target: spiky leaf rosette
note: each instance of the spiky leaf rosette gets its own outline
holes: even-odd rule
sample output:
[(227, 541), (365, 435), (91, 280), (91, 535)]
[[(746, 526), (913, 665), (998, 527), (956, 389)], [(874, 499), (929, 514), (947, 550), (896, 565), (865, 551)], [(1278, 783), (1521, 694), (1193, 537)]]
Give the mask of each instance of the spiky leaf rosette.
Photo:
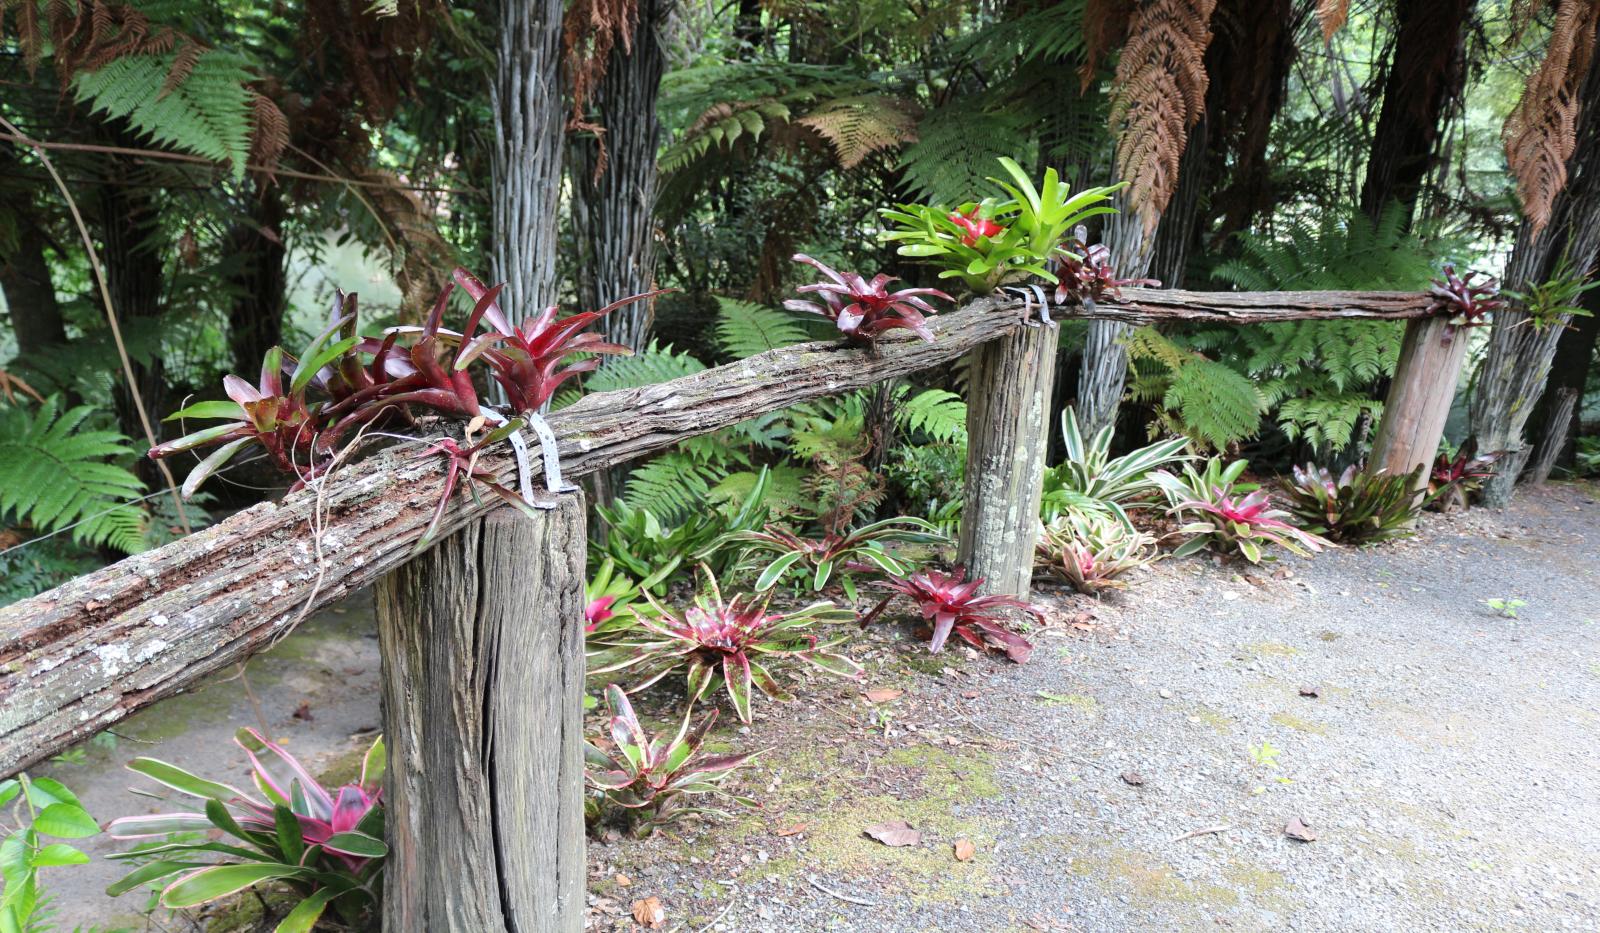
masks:
[(965, 580), (965, 567), (958, 567), (949, 573), (927, 570), (878, 582), (878, 586), (891, 591), (862, 621), (863, 627), (871, 623), (898, 594), (909, 597), (916, 605), (923, 619), (933, 624), (929, 652), (940, 652), (951, 634), (981, 650), (1000, 650), (1016, 663), (1025, 663), (1033, 649), (1032, 644), (1008, 627), (1002, 617), (1003, 610), (1012, 609), (1031, 614), (1043, 625), (1044, 615), (1037, 606), (1015, 597), (978, 594), (984, 579)]
[(699, 751), (719, 712), (712, 710), (696, 725), (688, 714), (671, 740), (647, 733), (622, 688), (611, 683), (604, 692), (612, 717), (609, 724), (609, 748), (596, 741), (585, 741), (586, 781), (602, 798), (630, 815), (635, 833), (645, 835), (681, 816), (699, 812), (713, 812), (709, 808), (685, 806), (686, 799), (695, 796), (723, 797), (748, 806), (757, 806), (752, 800), (727, 793), (721, 787), (722, 782), (758, 753), (702, 757)]
[(1186, 463), (1181, 476), (1161, 470), (1155, 474), (1171, 504), (1168, 514), (1185, 520), (1177, 533), (1192, 536), (1173, 552), (1175, 556), (1186, 556), (1213, 545), (1223, 550), (1235, 550), (1252, 563), (1259, 563), (1264, 557), (1262, 545), (1271, 543), (1306, 557), (1334, 543), (1291, 524), (1289, 512), (1273, 508), (1267, 493), (1256, 485), (1238, 482), (1249, 463), (1241, 459), (1223, 466), (1219, 459), (1212, 459), (1201, 472)]
[(1292, 468), (1293, 481), (1288, 485), (1289, 511), (1313, 533), (1325, 535), (1333, 540), (1367, 544), (1410, 535), (1422, 503), (1418, 490), (1424, 466), (1405, 476), (1366, 472), (1361, 464), (1352, 464), (1336, 477), (1328, 468), (1309, 464)]
[(773, 674), (773, 662), (798, 661), (837, 676), (857, 678), (863, 669), (855, 661), (832, 650), (846, 639), (845, 634), (824, 640), (811, 630), (819, 621), (841, 621), (854, 615), (823, 601), (786, 614), (768, 612), (768, 599), (741, 595), (725, 601), (714, 577), (706, 570), (709, 593), (697, 597), (689, 607), (680, 611), (663, 606), (648, 590), (643, 594), (656, 613), (653, 617), (640, 616), (637, 635), (622, 638), (591, 655), (590, 677), (636, 669), (644, 679), (628, 688), (634, 693), (680, 671), (685, 673), (690, 704), (723, 685), (740, 719), (749, 723), (753, 688), (778, 701), (791, 698)]
[(823, 274), (825, 281), (799, 287), (797, 292), (818, 296), (820, 302), (792, 299), (783, 304), (788, 309), (821, 316), (833, 322), (847, 339), (872, 345), (883, 334), (894, 329), (908, 329), (927, 342), (933, 342), (933, 335), (926, 325), (926, 316), (934, 316), (935, 310), (925, 298), (953, 299), (942, 291), (930, 288), (909, 288), (890, 291), (887, 285), (899, 280), (881, 273), (870, 280), (856, 273), (841, 273), (821, 262), (803, 254), (795, 254), (793, 260), (813, 267)]

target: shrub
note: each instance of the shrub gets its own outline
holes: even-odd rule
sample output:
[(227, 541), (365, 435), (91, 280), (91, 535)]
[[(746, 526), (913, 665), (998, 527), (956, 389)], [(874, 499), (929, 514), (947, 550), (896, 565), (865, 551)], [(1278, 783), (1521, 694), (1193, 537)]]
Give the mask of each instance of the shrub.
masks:
[(938, 653), (952, 634), (976, 648), (1002, 651), (1016, 663), (1025, 663), (1033, 649), (1032, 644), (1005, 624), (1001, 614), (1004, 609), (1015, 609), (1031, 614), (1043, 624), (1044, 616), (1038, 607), (1015, 597), (977, 594), (984, 579), (965, 581), (965, 567), (958, 567), (948, 574), (933, 570), (924, 570), (902, 578), (892, 578), (875, 584), (891, 591), (862, 621), (863, 628), (869, 625), (897, 595), (907, 596), (915, 603), (923, 619), (933, 624), (929, 652)]
[(667, 525), (650, 509), (633, 506), (621, 499), (611, 507), (597, 506), (596, 510), (606, 525), (605, 538), (591, 540), (591, 554), (614, 561), (617, 566), (636, 578), (653, 582), (640, 585), (652, 591), (685, 561), (704, 562), (720, 575), (730, 568), (736, 555), (732, 550), (719, 548), (720, 541), (730, 533), (754, 530), (765, 526), (768, 516), (766, 501), (772, 474), (764, 466), (736, 510), (730, 512), (715, 508), (704, 508), (690, 515), (677, 525)]
[(85, 864), (90, 856), (68, 843), (45, 841), (50, 837), (61, 839), (79, 839), (97, 835), (101, 830), (72, 791), (57, 780), (23, 774), (0, 781), (0, 814), (10, 807), (17, 823), (0, 842), (0, 932), (49, 931), (50, 898), (40, 887), (39, 869), (44, 868)]
[(612, 749), (604, 749), (594, 742), (585, 741), (586, 781), (600, 796), (588, 810), (591, 817), (598, 817), (600, 800), (624, 809), (636, 834), (645, 835), (681, 816), (699, 812), (708, 812), (708, 808), (685, 806), (685, 798), (702, 795), (723, 797), (748, 806), (757, 805), (751, 800), (726, 793), (719, 785), (755, 755), (751, 754), (699, 757), (700, 747), (718, 715), (713, 709), (692, 729), (689, 715), (670, 742), (650, 735), (643, 729), (625, 692), (613, 683), (604, 691), (612, 716), (609, 726)]
[(107, 832), (117, 839), (165, 839), (165, 844), (114, 854), (110, 858), (145, 862), (107, 890), (114, 896), (155, 881), (164, 881), (159, 903), (168, 908), (194, 907), (263, 883), (282, 883), (302, 897), (284, 922), (291, 929), (310, 930), (330, 905), (345, 923), (356, 925), (381, 905), (382, 866), (386, 855), (381, 784), (386, 755), (381, 738), (369, 748), (357, 783), (326, 789), (289, 753), (251, 729), (241, 729), (235, 739), (250, 759), (252, 779), (259, 797), (198, 776), (153, 758), (135, 758), (127, 768), (203, 803), (203, 810), (125, 817), (112, 821)]
[(803, 537), (781, 526), (768, 525), (761, 531), (736, 532), (722, 538), (724, 545), (743, 545), (742, 562), (759, 552), (776, 555), (762, 570), (754, 586), (760, 591), (771, 589), (788, 575), (808, 579), (812, 591), (821, 592), (837, 573), (848, 597), (854, 602), (856, 595), (855, 575), (859, 573), (904, 576), (913, 570), (910, 562), (891, 553), (884, 545), (890, 543), (939, 545), (950, 543), (931, 523), (917, 517), (898, 517), (878, 521), (841, 533), (828, 533), (819, 538)]
[(824, 641), (811, 631), (816, 622), (848, 619), (852, 613), (822, 601), (788, 613), (768, 613), (768, 598), (737, 596), (725, 602), (713, 574), (706, 572), (709, 594), (698, 596), (687, 610), (678, 613), (660, 604), (647, 591), (644, 596), (656, 611), (653, 617), (639, 616), (637, 628), (591, 655), (590, 677), (637, 669), (643, 679), (628, 689), (634, 693), (680, 671), (685, 673), (690, 704), (723, 685), (741, 721), (751, 721), (752, 687), (778, 701), (790, 698), (769, 668), (774, 662), (799, 661), (836, 676), (859, 677), (862, 667), (852, 660), (831, 650), (846, 638), (842, 635)]
[(1086, 444), (1073, 409), (1069, 407), (1062, 413), (1061, 421), (1066, 457), (1060, 464), (1046, 471), (1040, 518), (1048, 524), (1072, 511), (1106, 511), (1131, 528), (1125, 506), (1159, 493), (1162, 486), (1152, 477), (1155, 471), (1165, 466), (1191, 459), (1185, 452), (1186, 438), (1174, 437), (1159, 441), (1120, 457), (1111, 458), (1112, 427), (1106, 425)]
[(1092, 515), (1071, 515), (1046, 526), (1037, 544), (1037, 555), (1040, 565), (1062, 577), (1078, 592), (1092, 594), (1105, 589), (1124, 588), (1128, 585), (1121, 577), (1129, 571), (1149, 564), (1157, 558), (1154, 538), (1119, 521)]
[(821, 303), (799, 299), (786, 300), (783, 307), (804, 313), (817, 314), (831, 321), (846, 338), (873, 346), (881, 335), (893, 329), (907, 329), (925, 341), (932, 342), (934, 338), (926, 326), (924, 315), (931, 316), (936, 312), (923, 296), (952, 300), (948, 294), (933, 288), (907, 288), (890, 292), (886, 286), (898, 279), (880, 273), (869, 280), (856, 273), (841, 273), (804, 254), (795, 254), (794, 261), (811, 265), (823, 274), (828, 281), (798, 287), (798, 293), (817, 295)]
[(1253, 564), (1263, 560), (1262, 544), (1277, 544), (1304, 557), (1332, 543), (1288, 523), (1289, 513), (1272, 508), (1267, 493), (1256, 485), (1237, 482), (1248, 464), (1241, 459), (1222, 467), (1220, 459), (1211, 459), (1202, 473), (1186, 463), (1182, 477), (1160, 470), (1155, 475), (1172, 504), (1167, 513), (1187, 520), (1177, 532), (1193, 536), (1174, 551), (1174, 556), (1187, 556), (1212, 545), (1223, 551), (1237, 551)]
[(1359, 465), (1352, 465), (1335, 478), (1328, 469), (1310, 463), (1292, 470), (1293, 481), (1288, 486), (1289, 510), (1309, 531), (1326, 536), (1333, 540), (1360, 543), (1374, 543), (1410, 535), (1422, 502), (1418, 489), (1423, 467), (1408, 475), (1369, 474)]

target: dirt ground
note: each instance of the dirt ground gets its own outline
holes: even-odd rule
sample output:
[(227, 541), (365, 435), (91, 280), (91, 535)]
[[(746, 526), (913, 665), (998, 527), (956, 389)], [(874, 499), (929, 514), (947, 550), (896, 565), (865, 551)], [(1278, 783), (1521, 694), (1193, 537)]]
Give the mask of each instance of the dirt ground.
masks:
[[(902, 626), (875, 626), (854, 651), (869, 671), (861, 684), (815, 679), (793, 704), (757, 703), (753, 728), (719, 730), (719, 750), (767, 749), (740, 783), (764, 808), (682, 825), (644, 841), (614, 838), (591, 845), (590, 929), (633, 930), (632, 903), (658, 897), (668, 930), (1479, 930), (1592, 930), (1600, 926), (1600, 602), (1600, 493), (1592, 486), (1559, 485), (1522, 495), (1510, 510), (1431, 518), (1418, 538), (1250, 570), (1192, 559), (1158, 564), (1127, 593), (1098, 602), (1045, 587), (1035, 593), (1053, 617), (1026, 666), (960, 651), (929, 657)], [(376, 662), (369, 604), (359, 600), (318, 617), (249, 670), (264, 716), (296, 752), (325, 767), (348, 759), (377, 723)], [(256, 720), (237, 684), (224, 683), (158, 706), (130, 723), (115, 748), (91, 747), (82, 763), (52, 766), (102, 819), (139, 809), (120, 762), (141, 753), (197, 767), (216, 759), (233, 727)], [(117, 873), (98, 866), (56, 873), (64, 923), (135, 922), (138, 903), (112, 903), (96, 893)], [(922, 832), (918, 844), (893, 849), (863, 835), (866, 826), (898, 818)], [(1494, 598), (1526, 601), (1510, 619), (1483, 605)], [(1284, 832), (1292, 819), (1305, 825), (1301, 842)]]

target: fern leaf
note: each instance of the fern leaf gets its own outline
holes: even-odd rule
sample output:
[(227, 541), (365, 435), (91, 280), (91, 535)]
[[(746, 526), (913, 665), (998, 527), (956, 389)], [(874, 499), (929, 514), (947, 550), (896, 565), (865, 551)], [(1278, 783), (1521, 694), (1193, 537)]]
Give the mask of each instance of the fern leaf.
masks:
[(901, 403), (896, 410), (896, 419), (905, 433), (921, 432), (939, 443), (965, 444), (967, 440), (967, 405), (956, 393), (940, 389), (928, 389)]
[(743, 359), (776, 348), (802, 342), (809, 339), (803, 326), (793, 315), (747, 302), (718, 297), (720, 309), (716, 333), (719, 348), (734, 359)]
[(117, 432), (84, 427), (94, 410), (85, 405), (60, 413), (58, 397), (51, 396), (33, 415), (21, 408), (0, 408), (0, 516), (31, 524), (38, 532), (49, 532), (71, 527), (74, 540), (92, 545), (108, 544), (130, 553), (143, 549), (144, 512), (131, 504), (145, 490), (142, 482), (132, 473), (106, 460), (134, 456), (126, 438)]
[[(117, 58), (95, 70), (78, 73), (73, 83), (78, 100), (91, 105), (93, 110), (112, 118), (123, 118), (157, 144), (173, 146), (230, 166), (236, 177), (242, 177), (248, 158), (255, 95), (245, 85), (253, 79), (242, 56), (210, 49), (193, 58), (192, 64), (184, 59), (188, 52), (130, 55)], [(169, 78), (188, 66), (188, 74), (169, 88)]]

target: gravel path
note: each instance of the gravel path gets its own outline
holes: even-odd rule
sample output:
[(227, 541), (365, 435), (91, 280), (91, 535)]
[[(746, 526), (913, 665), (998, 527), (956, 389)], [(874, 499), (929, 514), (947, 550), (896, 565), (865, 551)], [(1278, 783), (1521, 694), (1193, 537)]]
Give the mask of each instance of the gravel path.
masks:
[[(908, 692), (878, 709), (848, 692), (783, 708), (753, 736), (781, 736), (767, 759), (766, 811), (686, 837), (596, 846), (595, 919), (620, 928), (632, 900), (658, 895), (671, 927), (737, 930), (1488, 930), (1600, 929), (1600, 771), (1600, 576), (1594, 568), (1600, 521), (1595, 488), (1559, 486), (1522, 496), (1510, 511), (1433, 519), (1418, 538), (1374, 550), (1345, 550), (1248, 574), (1192, 560), (1163, 564), (1118, 602), (1099, 605), (1092, 621), (1045, 632), (1032, 662), (1017, 668), (974, 658), (941, 673), (904, 672), (905, 651), (878, 655), (868, 686), (896, 685)], [(920, 846), (894, 850), (860, 836), (864, 825), (897, 817), (925, 831)], [(1495, 616), (1481, 599), (1524, 598), (1517, 620)], [(1296, 816), (1311, 828), (1315, 842), (1292, 841), (1283, 829)], [(978, 848), (970, 862), (956, 861), (952, 845), (965, 838)], [(1059, 599), (1065, 616), (1086, 603)]]
[[(1600, 576), (1595, 569), (1600, 513), (1595, 487), (1558, 486), (1521, 496), (1511, 511), (1431, 519), (1420, 537), (1374, 550), (1346, 550), (1257, 570), (1186, 560), (1160, 564), (1126, 594), (1100, 603), (1047, 588), (1035, 595), (1057, 611), (1026, 666), (958, 652), (929, 657), (897, 626), (876, 626), (853, 651), (868, 664), (866, 684), (818, 681), (787, 706), (760, 702), (752, 730), (722, 729), (719, 746), (768, 749), (744, 781), (765, 807), (638, 841), (611, 839), (591, 846), (590, 929), (633, 930), (632, 903), (658, 897), (670, 931), (1274, 930), (1594, 930), (1600, 927)], [(250, 669), (267, 716), (314, 765), (349, 758), (376, 719), (376, 665), (365, 598), (320, 617)], [(49, 769), (80, 787), (97, 817), (130, 811), (122, 760), (151, 753), (212, 773), (233, 728), (254, 718), (235, 684), (221, 684), (146, 712), (119, 746)], [(128, 920), (138, 904), (98, 896), (114, 868), (61, 872), (58, 896), (67, 924)], [(892, 849), (862, 836), (866, 825), (902, 818), (924, 833), (918, 845)], [(1516, 620), (1495, 616), (1482, 599), (1525, 599)], [(1307, 823), (1316, 841), (1296, 842), (1283, 833), (1291, 817)], [(873, 704), (866, 688), (904, 692)], [(954, 857), (961, 841), (974, 845), (970, 860)], [(314, 719), (291, 716), (306, 699)]]

